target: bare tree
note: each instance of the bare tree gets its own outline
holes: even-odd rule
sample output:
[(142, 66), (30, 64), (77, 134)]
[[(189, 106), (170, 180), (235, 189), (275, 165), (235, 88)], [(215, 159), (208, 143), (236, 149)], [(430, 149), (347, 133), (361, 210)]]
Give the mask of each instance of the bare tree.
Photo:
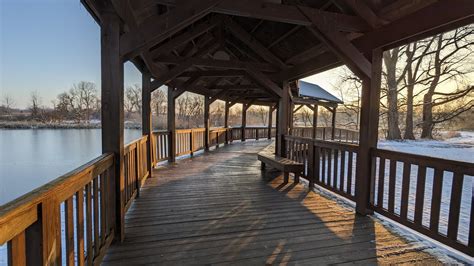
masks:
[(77, 84), (73, 85), (73, 89), (74, 93), (77, 97), (77, 103), (79, 114), (87, 123), (89, 123), (93, 109), (96, 105), (97, 99), (98, 101), (97, 94), (97, 90), (94, 83), (82, 81)]
[(135, 86), (128, 86), (125, 92), (124, 108), (128, 115), (132, 114), (134, 112), (141, 113), (141, 87), (137, 84), (133, 85)]
[(13, 98), (9, 95), (8, 94), (4, 94), (2, 100), (2, 105), (5, 109), (6, 114), (9, 116), (11, 116), (11, 113), (13, 108), (15, 104), (15, 102)]
[(40, 119), (40, 98), (37, 91), (35, 91), (31, 93), (30, 100), (30, 117), (33, 119)]
[(387, 108), (387, 116), (388, 130), (387, 139), (401, 139), (401, 132), (399, 126), (398, 98), (398, 90), (399, 78), (397, 78), (397, 64), (399, 60), (400, 52), (400, 46), (389, 51), (385, 51), (383, 54), (384, 63), (386, 71), (386, 86)]
[(450, 92), (440, 91), (440, 85), (449, 82), (457, 82), (467, 74), (473, 72), (472, 64), (467, 64), (467, 60), (472, 60), (472, 55), (474, 44), (474, 24), (468, 26), (459, 28), (451, 32), (439, 34), (433, 37), (433, 42), (432, 49), (426, 53), (427, 65), (424, 72), (427, 78), (427, 82), (425, 83), (427, 87), (423, 96), (423, 117), (421, 138), (433, 138), (433, 129), (436, 124), (444, 122), (457, 116), (473, 108), (473, 103), (472, 98), (448, 113), (444, 112), (437, 116), (433, 114), (433, 109), (454, 101), (458, 101), (466, 97), (472, 96), (474, 90), (472, 86), (460, 86), (454, 91)]

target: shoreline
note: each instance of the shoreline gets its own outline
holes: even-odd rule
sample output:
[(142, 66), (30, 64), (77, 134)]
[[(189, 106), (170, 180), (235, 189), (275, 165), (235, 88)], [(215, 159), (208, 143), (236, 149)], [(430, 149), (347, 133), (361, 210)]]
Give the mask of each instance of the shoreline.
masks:
[[(36, 122), (30, 121), (20, 122), (0, 121), (0, 129), (12, 129), (10, 130), (27, 129), (101, 129), (101, 122), (87, 123), (48, 123)], [(142, 129), (141, 124), (130, 122), (125, 122), (124, 127), (126, 129)]]

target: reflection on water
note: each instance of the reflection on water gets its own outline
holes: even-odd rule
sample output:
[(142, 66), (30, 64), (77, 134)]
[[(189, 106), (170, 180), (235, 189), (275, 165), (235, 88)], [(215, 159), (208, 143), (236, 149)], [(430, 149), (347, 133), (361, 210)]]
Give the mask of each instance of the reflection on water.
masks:
[[(101, 129), (48, 129), (6, 130), (0, 129), (0, 206), (66, 173), (87, 162), (101, 154)], [(125, 130), (125, 144), (141, 136), (141, 130), (131, 129)]]

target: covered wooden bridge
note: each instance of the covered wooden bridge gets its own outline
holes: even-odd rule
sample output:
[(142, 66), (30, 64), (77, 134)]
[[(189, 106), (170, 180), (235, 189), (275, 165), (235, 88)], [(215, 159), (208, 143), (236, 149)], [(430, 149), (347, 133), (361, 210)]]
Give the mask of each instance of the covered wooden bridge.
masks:
[[(40, 188), (0, 208), (0, 244), (8, 243), (9, 263), (13, 265), (34, 264), (115, 264), (151, 263), (174, 264), (274, 264), (439, 262), (438, 258), (425, 252), (428, 246), (400, 237), (372, 218), (374, 212), (467, 255), (474, 256), (474, 198), (468, 181), (474, 174), (473, 164), (377, 149), (380, 89), (383, 51), (412, 41), (474, 22), (474, 5), (472, 0), (407, 1), (403, 0), (356, 0), (334, 1), (310, 0), (81, 0), (101, 28), (102, 156)], [(290, 135), (293, 106), (299, 103), (308, 104), (300, 96), (297, 79), (346, 64), (363, 82), (360, 127), (357, 144)], [(123, 141), (123, 64), (132, 61), (143, 74), (143, 138), (126, 145)], [(268, 147), (270, 140), (251, 142), (244, 140), (274, 137), (276, 141), (272, 148), (277, 155), (304, 164), (303, 176), (310, 185), (352, 202), (355, 210), (307, 189), (301, 184), (284, 184), (278, 172), (263, 174), (259, 169), (256, 153)], [(204, 129), (175, 130), (175, 99), (188, 90), (205, 96)], [(227, 118), (224, 129), (209, 129), (209, 105), (216, 100), (226, 101), (226, 118), (231, 105), (238, 103), (243, 105), (242, 128), (227, 128)], [(151, 92), (162, 86), (168, 86), (168, 132), (152, 132), (150, 102)], [(277, 110), (276, 130), (246, 128), (246, 110), (252, 105), (264, 105)], [(237, 142), (204, 154), (175, 162), (177, 156), (191, 154), (230, 142)], [(154, 169), (158, 162), (167, 160), (171, 163)], [(442, 200), (444, 192), (450, 195), (448, 203)]]

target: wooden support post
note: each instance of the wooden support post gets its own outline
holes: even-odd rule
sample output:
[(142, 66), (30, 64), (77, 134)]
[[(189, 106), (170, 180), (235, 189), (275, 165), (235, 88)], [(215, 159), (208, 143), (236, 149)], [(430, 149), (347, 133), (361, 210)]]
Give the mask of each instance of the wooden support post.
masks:
[(284, 139), (284, 136), (289, 133), (289, 125), (290, 121), (289, 117), (290, 111), (290, 103), (289, 92), (290, 88), (286, 81), (283, 85), (282, 97), (279, 99), (278, 116), (278, 130), (277, 134), (278, 138), (278, 146), (277, 155), (284, 157), (286, 156), (286, 147)]
[(318, 112), (318, 105), (314, 105), (312, 111), (313, 109), (313, 127), (312, 138), (315, 139), (317, 138), (317, 128)]
[(293, 132), (294, 123), (294, 119), (295, 111), (294, 113), (295, 108), (293, 107), (295, 107), (294, 103), (290, 100), (289, 109), (289, 134), (291, 135)]
[(382, 49), (377, 49), (372, 52), (371, 79), (365, 77), (362, 81), (361, 113), (360, 120), (359, 143), (359, 150), (357, 156), (356, 181), (355, 191), (356, 201), (356, 212), (363, 215), (369, 214), (373, 212), (369, 207), (373, 185), (373, 178), (371, 178), (374, 170), (372, 167), (371, 149), (377, 147), (380, 97), (381, 76), (382, 68)]
[(273, 120), (272, 122), (273, 118), (273, 114), (274, 108), (273, 106), (269, 106), (269, 110), (268, 125), (268, 137), (266, 138), (271, 139), (271, 135)]
[(280, 141), (279, 134), (280, 130), (279, 129), (280, 113), (279, 109), (281, 108), (277, 107), (280, 105), (278, 104), (276, 108), (276, 120), (275, 122), (276, 126), (275, 143), (275, 153), (276, 155), (280, 154), (280, 148), (279, 150)]
[(228, 126), (229, 113), (230, 107), (230, 102), (226, 100), (225, 105), (224, 123), (224, 127), (226, 128), (225, 137), (225, 144), (228, 144), (230, 135), (229, 133)]
[(107, 13), (101, 16), (102, 25), (101, 26), (101, 113), (102, 135), (102, 153), (114, 153), (114, 173), (109, 181), (110, 187), (110, 197), (107, 201), (114, 201), (115, 203), (109, 211), (113, 212), (110, 217), (114, 217), (115, 225), (108, 225), (114, 227), (117, 239), (121, 242), (124, 238), (124, 231), (125, 201), (123, 192), (124, 188), (123, 158), (124, 154), (124, 113), (123, 62), (121, 57), (119, 48), (121, 27), (119, 17), (115, 14), (111, 13)]
[(210, 111), (209, 113), (210, 105), (210, 98), (207, 96), (205, 96), (204, 107), (204, 118), (205, 136), (205, 150), (208, 151), (209, 151), (209, 147), (210, 143), (209, 144), (210, 125)]
[(331, 133), (331, 140), (334, 140), (335, 138), (335, 130), (336, 114), (336, 107), (334, 107), (332, 112), (332, 116)]
[(151, 177), (151, 171), (153, 166), (152, 157), (153, 142), (152, 127), (151, 99), (151, 76), (149, 72), (143, 72), (142, 75), (142, 135), (143, 135), (148, 137), (147, 144), (147, 149), (146, 154), (147, 158), (147, 170), (149, 174), (149, 177)]
[(171, 162), (175, 162), (176, 154), (176, 136), (175, 115), (175, 99), (174, 90), (172, 87), (168, 86), (168, 99), (167, 110), (168, 108), (167, 117), (167, 127), (169, 135), (168, 138), (168, 161)]
[(241, 141), (245, 141), (246, 139), (245, 133), (246, 129), (247, 113), (247, 111), (250, 106), (251, 105), (246, 104), (242, 104), (242, 113), (241, 132)]

